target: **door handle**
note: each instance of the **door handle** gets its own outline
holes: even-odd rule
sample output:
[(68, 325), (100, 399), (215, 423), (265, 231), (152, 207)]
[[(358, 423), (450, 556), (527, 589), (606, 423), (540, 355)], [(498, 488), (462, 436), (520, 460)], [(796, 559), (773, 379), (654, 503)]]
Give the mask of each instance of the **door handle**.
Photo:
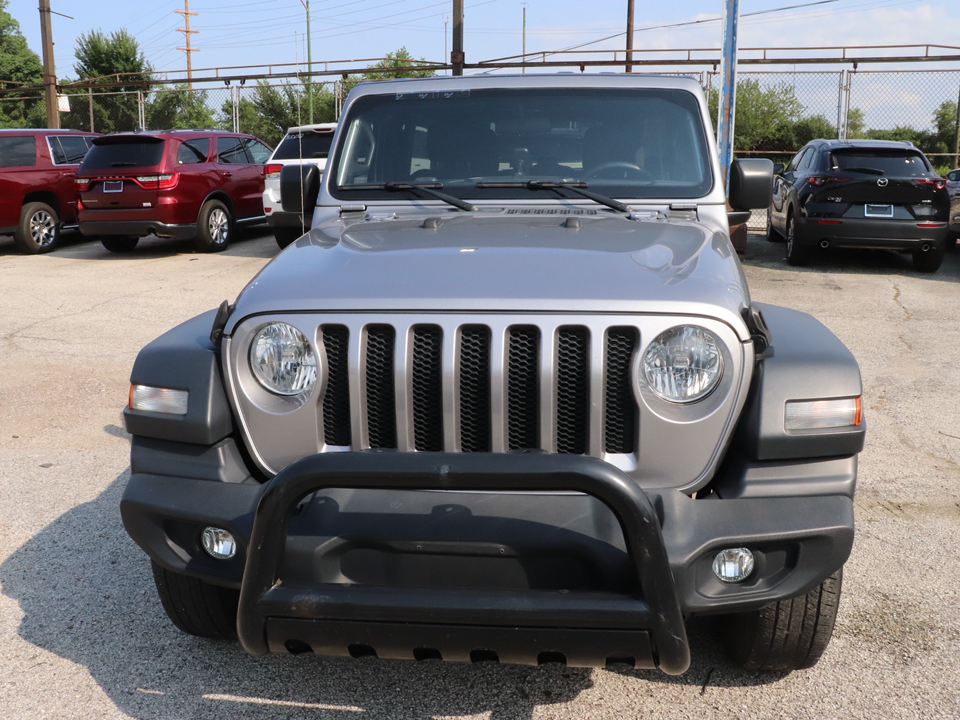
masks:
[(220, 173), (222, 177), (231, 177), (233, 173), (222, 171)]

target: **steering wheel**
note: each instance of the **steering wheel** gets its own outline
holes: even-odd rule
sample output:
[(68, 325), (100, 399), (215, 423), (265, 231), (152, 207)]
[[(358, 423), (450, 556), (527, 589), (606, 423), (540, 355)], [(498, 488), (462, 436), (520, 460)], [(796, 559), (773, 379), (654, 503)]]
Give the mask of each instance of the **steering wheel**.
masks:
[(593, 167), (583, 173), (582, 178), (594, 177), (603, 172), (609, 170), (622, 170), (624, 179), (629, 174), (634, 175), (641, 180), (651, 182), (655, 180), (654, 176), (650, 173), (637, 165), (623, 161), (609, 161)]

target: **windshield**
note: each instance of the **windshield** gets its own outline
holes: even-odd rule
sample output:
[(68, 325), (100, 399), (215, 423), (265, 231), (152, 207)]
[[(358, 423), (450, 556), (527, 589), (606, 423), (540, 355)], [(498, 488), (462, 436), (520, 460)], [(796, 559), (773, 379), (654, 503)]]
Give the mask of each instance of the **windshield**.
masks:
[(526, 181), (577, 181), (606, 196), (625, 198), (698, 198), (708, 193), (713, 185), (706, 138), (696, 97), (686, 91), (642, 88), (620, 89), (567, 88), (557, 89), (524, 88), (361, 96), (350, 107), (336, 154), (334, 196), (343, 199), (381, 199), (392, 195), (378, 186), (388, 183), (440, 183), (446, 192), (462, 199), (556, 197), (556, 193)]

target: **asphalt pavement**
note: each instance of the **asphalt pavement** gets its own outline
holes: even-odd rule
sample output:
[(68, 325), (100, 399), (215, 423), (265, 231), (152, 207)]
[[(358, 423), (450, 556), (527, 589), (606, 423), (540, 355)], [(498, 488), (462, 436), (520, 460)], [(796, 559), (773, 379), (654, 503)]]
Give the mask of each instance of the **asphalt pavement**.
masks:
[(5, 720), (47, 718), (375, 719), (688, 718), (960, 718), (960, 321), (960, 252), (951, 252), (936, 275), (915, 273), (908, 258), (889, 252), (831, 252), (806, 269), (788, 267), (781, 246), (752, 234), (742, 260), (754, 299), (810, 312), (850, 346), (863, 370), (868, 435), (859, 467), (856, 544), (845, 571), (839, 621), (832, 643), (816, 668), (784, 675), (747, 672), (727, 661), (708, 620), (691, 622), (693, 665), (679, 679), (649, 671), (527, 667), (289, 656), (247, 657), (238, 645), (192, 638), (177, 631), (166, 619), (154, 589), (147, 559), (121, 529), (118, 505), (129, 470), (129, 440), (120, 421), (137, 350), (167, 329), (236, 295), (278, 248), (264, 228), (246, 233), (220, 255), (195, 254), (188, 243), (147, 238), (129, 255), (116, 255), (81, 237), (69, 237), (64, 248), (45, 256), (18, 256), (11, 238), (0, 238), (0, 715)]

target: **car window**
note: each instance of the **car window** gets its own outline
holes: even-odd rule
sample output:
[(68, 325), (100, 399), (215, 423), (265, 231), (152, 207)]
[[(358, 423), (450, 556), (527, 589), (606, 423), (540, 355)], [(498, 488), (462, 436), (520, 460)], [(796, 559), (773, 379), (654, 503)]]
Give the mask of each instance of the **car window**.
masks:
[(209, 149), (209, 138), (200, 138), (182, 142), (178, 151), (178, 164), (196, 164), (206, 162)]
[(797, 168), (797, 172), (805, 172), (813, 170), (815, 167), (816, 161), (818, 154), (816, 150), (811, 148), (803, 155)]
[(81, 136), (48, 136), (48, 144), (50, 148), (54, 164), (59, 165), (67, 164), (72, 165), (80, 164), (87, 152), (89, 147), (88, 138)]
[(785, 171), (786, 172), (796, 172), (798, 168), (809, 148), (803, 148), (792, 158)]
[(362, 96), (356, 100), (344, 122), (336, 151), (335, 197), (385, 198), (383, 189), (371, 186), (394, 182), (408, 182), (430, 177), (464, 198), (507, 198), (530, 197), (529, 178), (548, 181), (579, 180), (601, 193), (617, 197), (701, 197), (714, 186), (705, 132), (696, 98), (687, 91), (660, 89), (625, 92), (621, 89), (599, 88), (516, 90), (503, 88), (465, 92)]
[(845, 148), (834, 150), (831, 154), (830, 159), (831, 169), (853, 172), (862, 171), (872, 175), (885, 175), (897, 177), (925, 177), (930, 170), (928, 163), (919, 151), (913, 150), (878, 148)]
[(36, 166), (36, 138), (32, 136), (14, 136), (12, 137), (0, 137), (0, 167), (29, 167)]
[(224, 164), (249, 164), (248, 157), (239, 138), (235, 137), (217, 137), (217, 162)]
[(327, 158), (329, 153), (334, 134), (333, 131), (321, 133), (309, 131), (287, 134), (280, 143), (272, 158), (276, 160), (286, 160), (304, 158), (314, 159)]
[(270, 158), (272, 151), (268, 146), (256, 139), (252, 138), (246, 138), (242, 143), (252, 159), (253, 164), (261, 165), (266, 163)]
[(92, 146), (83, 160), (82, 169), (110, 169), (155, 167), (161, 163), (166, 142), (162, 138), (150, 137), (115, 136), (120, 139), (107, 137), (94, 139)]

